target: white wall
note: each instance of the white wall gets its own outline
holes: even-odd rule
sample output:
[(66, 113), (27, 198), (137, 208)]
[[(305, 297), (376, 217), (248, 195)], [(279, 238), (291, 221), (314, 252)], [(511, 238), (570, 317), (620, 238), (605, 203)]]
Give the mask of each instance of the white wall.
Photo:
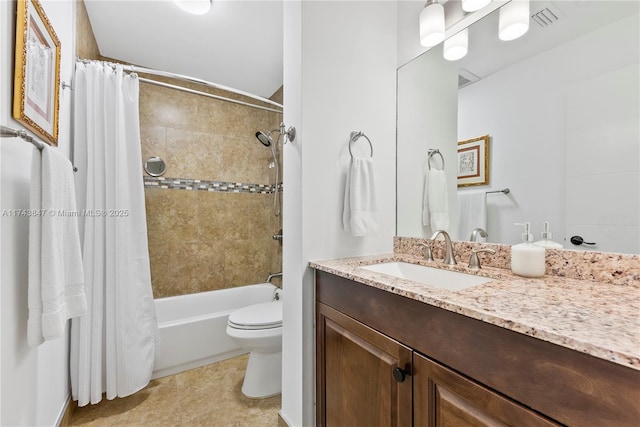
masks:
[[(305, 266), (310, 260), (390, 252), (395, 231), (395, 97), (397, 54), (396, 1), (286, 1), (285, 6), (285, 123), (298, 129), (297, 139), (284, 148), (284, 177), (287, 187), (284, 196), (284, 227), (286, 236), (283, 243), (284, 273), (283, 390), (281, 415), (292, 426), (312, 425), (314, 417), (313, 398), (314, 391), (313, 336), (313, 272)], [(380, 229), (376, 237), (357, 238), (342, 230), (341, 219), (346, 170), (349, 159), (348, 147), (349, 133), (355, 130), (365, 131), (373, 143)]]
[[(638, 16), (635, 15), (559, 46), (507, 68), (460, 90), (459, 97), (459, 140), (485, 134), (491, 135), (491, 189), (511, 188), (512, 192), (509, 196), (498, 194), (488, 196), (488, 224), (489, 242), (516, 243), (520, 241), (521, 228), (512, 226), (514, 222), (531, 221), (536, 239), (540, 240), (541, 221), (550, 221), (555, 240), (562, 244), (564, 236), (572, 235), (565, 228), (565, 200), (570, 196), (566, 193), (565, 160), (566, 142), (570, 126), (577, 127), (567, 122), (568, 94), (573, 88), (598, 76), (638, 63), (639, 54), (637, 24)], [(610, 198), (617, 199), (639, 198), (638, 194), (626, 186), (614, 186), (608, 189)], [(591, 207), (598, 203), (601, 197), (592, 192), (587, 195)], [(637, 178), (638, 158), (636, 153), (635, 173)]]
[[(1, 367), (0, 372), (1, 396), (0, 405), (0, 426), (52, 426), (59, 420), (69, 395), (68, 372), (68, 335), (33, 349), (28, 346), (26, 340), (27, 306), (27, 285), (28, 223), (26, 217), (11, 217), (3, 215), (0, 220), (1, 245), (0, 260), (1, 265), (0, 302), (1, 321), (0, 360)], [(31, 157), (35, 147), (19, 139), (3, 139), (0, 143), (0, 209), (28, 208)], [(21, 125), (11, 118), (13, 64), (13, 42), (15, 38), (15, 2), (0, 1), (0, 106), (0, 123), (18, 129)], [(62, 45), (61, 80), (71, 81), (75, 55), (75, 2), (69, 1), (40, 0), (43, 7), (53, 26)], [(68, 156), (70, 152), (70, 108), (71, 94), (67, 89), (61, 92), (60, 107), (59, 149)]]

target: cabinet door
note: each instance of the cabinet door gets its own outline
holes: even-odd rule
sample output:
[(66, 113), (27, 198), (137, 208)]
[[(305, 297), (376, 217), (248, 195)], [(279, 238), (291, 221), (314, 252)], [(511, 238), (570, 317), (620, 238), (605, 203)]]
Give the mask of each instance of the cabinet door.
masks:
[(516, 426), (520, 427), (535, 426), (555, 426), (559, 425), (544, 417), (433, 361), (415, 352), (413, 356), (414, 390), (414, 420), (416, 426), (447, 427)]
[(412, 399), (411, 350), (386, 336), (325, 305), (318, 303), (317, 309), (316, 339), (317, 381), (317, 425), (322, 426), (363, 426), (367, 427), (380, 426), (410, 426), (412, 422)]

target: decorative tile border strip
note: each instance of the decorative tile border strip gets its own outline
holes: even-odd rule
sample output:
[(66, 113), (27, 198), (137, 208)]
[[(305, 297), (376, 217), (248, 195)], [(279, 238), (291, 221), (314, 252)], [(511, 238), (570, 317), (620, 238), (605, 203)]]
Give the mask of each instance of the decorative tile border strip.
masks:
[[(256, 184), (229, 182), (200, 180), (196, 179), (158, 177), (144, 176), (144, 188), (151, 188), (168, 189), (191, 190), (207, 191), (216, 192), (223, 192), (246, 193), (265, 194), (274, 193), (276, 186), (271, 184)], [(277, 185), (278, 191), (281, 192), (284, 184), (280, 183)]]

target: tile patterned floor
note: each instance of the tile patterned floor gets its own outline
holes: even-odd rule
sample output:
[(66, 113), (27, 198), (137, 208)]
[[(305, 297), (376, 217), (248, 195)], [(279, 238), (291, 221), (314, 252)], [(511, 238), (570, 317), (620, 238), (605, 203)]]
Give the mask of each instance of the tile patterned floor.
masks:
[(153, 381), (146, 388), (131, 396), (110, 401), (104, 400), (98, 404), (75, 409), (70, 422), (70, 426), (95, 427), (112, 427), (116, 426), (139, 427), (167, 427), (172, 426), (205, 427), (276, 427), (278, 423), (278, 414), (281, 404), (280, 395), (264, 399), (249, 399), (240, 392), (248, 357), (245, 355)]

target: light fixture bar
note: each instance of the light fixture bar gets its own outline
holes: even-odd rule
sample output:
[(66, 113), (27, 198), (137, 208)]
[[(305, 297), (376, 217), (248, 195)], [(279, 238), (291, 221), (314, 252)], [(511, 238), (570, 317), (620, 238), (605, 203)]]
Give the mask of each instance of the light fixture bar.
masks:
[(508, 41), (514, 40), (524, 35), (529, 30), (530, 7), (529, 0), (513, 0), (499, 9), (499, 40)]
[[(509, 2), (511, 0), (494, 0), (484, 8), (478, 11), (466, 15), (461, 19), (460, 19), (445, 28), (445, 38), (446, 39), (458, 33), (469, 26), (485, 17)], [(429, 50), (432, 46), (426, 46), (423, 52)], [(401, 66), (406, 65), (410, 60), (399, 65)]]
[(462, 58), (467, 55), (468, 49), (468, 28), (465, 28), (457, 34), (445, 40), (444, 45), (443, 56), (446, 60), (451, 61), (456, 61)]
[(429, 0), (420, 14), (419, 27), (420, 25), (420, 41), (422, 46), (428, 47), (432, 47), (443, 41), (445, 37), (445, 24), (444, 7), (435, 0)]

